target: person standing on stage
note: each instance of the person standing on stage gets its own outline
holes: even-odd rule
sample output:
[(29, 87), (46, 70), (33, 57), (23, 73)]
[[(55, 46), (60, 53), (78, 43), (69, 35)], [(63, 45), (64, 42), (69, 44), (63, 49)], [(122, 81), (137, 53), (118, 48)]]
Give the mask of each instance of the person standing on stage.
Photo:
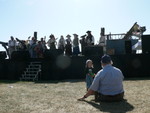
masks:
[(50, 49), (56, 49), (56, 45), (57, 43), (54, 35), (52, 34), (49, 36), (50, 38), (47, 43)]
[(73, 34), (74, 37), (73, 42), (73, 55), (78, 56), (79, 52), (80, 54), (79, 47), (79, 42), (78, 35), (77, 34)]
[(64, 54), (65, 44), (65, 40), (63, 36), (61, 34), (61, 36), (58, 42), (58, 49), (61, 49), (63, 52)]
[(40, 42), (42, 46), (43, 50), (43, 53), (47, 48), (45, 40), (46, 36), (45, 38), (41, 38)]
[(37, 44), (37, 41), (35, 37), (32, 37), (32, 38), (29, 43), (29, 49), (30, 57), (33, 58), (37, 58), (37, 54), (36, 53), (35, 48)]
[(16, 41), (13, 36), (11, 36), (9, 41), (8, 42), (8, 49), (9, 53), (9, 57), (10, 59), (12, 54), (15, 50), (16, 52), (16, 45), (17, 45)]
[(82, 35), (84, 36), (81, 36), (80, 42), (81, 46), (81, 51), (82, 55), (85, 55), (85, 47), (87, 46), (86, 39), (85, 40), (86, 35)]
[(65, 47), (65, 55), (70, 56), (72, 55), (72, 43), (71, 36), (69, 34), (65, 37), (67, 37)]
[(88, 31), (86, 32), (87, 34), (86, 40), (87, 46), (94, 45), (95, 40), (93, 34), (92, 36), (91, 31)]

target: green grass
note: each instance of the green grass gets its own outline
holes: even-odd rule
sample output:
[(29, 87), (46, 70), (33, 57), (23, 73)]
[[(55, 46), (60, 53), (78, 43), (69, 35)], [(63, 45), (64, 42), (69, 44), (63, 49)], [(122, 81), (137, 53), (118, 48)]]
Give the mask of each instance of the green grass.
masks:
[(82, 97), (85, 93), (86, 92), (85, 83), (83, 80), (72, 80), (58, 81), (36, 82), (29, 82), (7, 81), (0, 81), (0, 113), (100, 113), (104, 112), (111, 113), (123, 113), (127, 112), (136, 113), (150, 113), (150, 107), (149, 109), (150, 101), (150, 80), (148, 79), (141, 80), (139, 79), (133, 79), (131, 80), (125, 80), (124, 82), (125, 96), (126, 101), (110, 103), (97, 103), (93, 101), (94, 97), (95, 96), (92, 96), (88, 98), (84, 101), (77, 101), (78, 98)]

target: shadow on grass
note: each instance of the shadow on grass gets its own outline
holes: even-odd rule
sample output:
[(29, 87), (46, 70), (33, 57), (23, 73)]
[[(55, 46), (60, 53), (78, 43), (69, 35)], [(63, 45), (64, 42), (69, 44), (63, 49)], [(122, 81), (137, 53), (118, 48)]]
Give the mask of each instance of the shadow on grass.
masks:
[(104, 102), (96, 103), (93, 101), (87, 101), (85, 100), (83, 101), (91, 105), (102, 112), (117, 113), (125, 113), (129, 111), (132, 111), (134, 108), (134, 106), (129, 103), (125, 100), (124, 100), (120, 102), (110, 102), (112, 103)]

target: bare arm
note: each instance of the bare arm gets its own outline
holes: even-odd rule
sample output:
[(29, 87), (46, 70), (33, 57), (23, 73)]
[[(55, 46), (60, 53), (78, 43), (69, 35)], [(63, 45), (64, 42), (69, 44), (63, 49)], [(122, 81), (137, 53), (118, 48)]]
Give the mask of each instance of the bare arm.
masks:
[(88, 91), (82, 98), (78, 99), (78, 100), (82, 101), (83, 100), (89, 96), (95, 94), (95, 91), (94, 91), (90, 89)]

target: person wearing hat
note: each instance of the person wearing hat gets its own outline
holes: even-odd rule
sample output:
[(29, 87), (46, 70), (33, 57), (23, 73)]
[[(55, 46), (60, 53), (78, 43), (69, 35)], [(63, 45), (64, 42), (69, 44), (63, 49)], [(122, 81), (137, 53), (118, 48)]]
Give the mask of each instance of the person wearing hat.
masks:
[(50, 38), (47, 43), (50, 49), (56, 49), (56, 43), (57, 43), (54, 35), (52, 34), (48, 37)]
[(71, 37), (69, 34), (65, 37), (67, 37), (65, 47), (65, 55), (69, 56), (72, 55), (72, 41), (70, 37)]
[(100, 70), (96, 75), (93, 82), (88, 91), (82, 98), (78, 99), (79, 100), (83, 100), (89, 96), (95, 94), (95, 101), (101, 101), (110, 102), (119, 101), (123, 100), (124, 95), (123, 82), (124, 77), (120, 69), (116, 68), (117, 67), (112, 66), (112, 61), (110, 56), (108, 55), (104, 55), (103, 57), (102, 55), (101, 61), (101, 65), (103, 69)]
[(86, 42), (88, 46), (93, 45), (94, 45), (94, 40), (95, 42), (94, 36), (90, 33), (92, 32), (88, 30), (86, 33), (87, 33)]
[(87, 45), (86, 40), (85, 39), (86, 35), (83, 35), (79, 38), (81, 38), (80, 40), (81, 48), (81, 52), (83, 56), (85, 53), (85, 48)]
[(63, 52), (64, 54), (65, 44), (65, 40), (63, 36), (64, 35), (61, 35), (59, 40), (58, 43), (58, 49), (61, 49)]
[(66, 37), (67, 37), (66, 41), (70, 42), (70, 44), (72, 44), (71, 35), (68, 34)]
[(73, 42), (73, 55), (78, 56), (79, 52), (80, 54), (79, 47), (79, 42), (78, 35), (77, 34), (73, 34), (74, 37)]

